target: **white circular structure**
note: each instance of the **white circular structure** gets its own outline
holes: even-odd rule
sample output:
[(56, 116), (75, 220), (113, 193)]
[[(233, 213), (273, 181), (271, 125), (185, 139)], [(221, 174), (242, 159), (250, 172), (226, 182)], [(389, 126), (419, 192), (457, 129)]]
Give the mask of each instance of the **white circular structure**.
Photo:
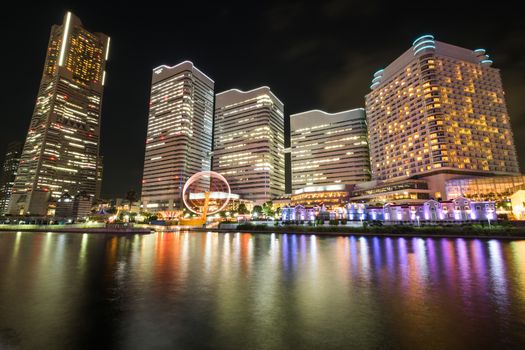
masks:
[(230, 187), (226, 179), (219, 173), (211, 171), (202, 171), (191, 176), (184, 185), (182, 193), (185, 206), (192, 212), (199, 215), (207, 214), (208, 215), (212, 215), (221, 211), (226, 207), (230, 199), (231, 193)]

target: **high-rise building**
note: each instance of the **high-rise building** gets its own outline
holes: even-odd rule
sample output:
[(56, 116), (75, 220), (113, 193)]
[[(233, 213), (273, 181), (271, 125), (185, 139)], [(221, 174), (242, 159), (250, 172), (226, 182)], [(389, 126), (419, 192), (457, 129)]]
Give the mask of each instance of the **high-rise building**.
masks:
[(46, 215), (49, 197), (56, 200), (66, 191), (73, 195), (84, 190), (89, 195), (94, 196), (96, 191), (97, 165), (99, 157), (100, 127), (102, 97), (106, 75), (105, 68), (108, 57), (110, 38), (104, 34), (88, 32), (83, 26), (79, 18), (67, 11), (62, 25), (52, 25), (43, 73), (27, 137), (25, 142), (9, 208), (11, 214), (23, 214)]
[(96, 190), (94, 200), (98, 200), (97, 201), (101, 199), (102, 182), (103, 176), (103, 156), (100, 155), (98, 159), (97, 166), (97, 167)]
[(6, 153), (4, 158), (2, 167), (0, 170), (0, 215), (4, 214), (7, 212), (9, 201), (11, 197), (12, 192), (12, 188), (15, 180), (20, 158), (22, 146), (21, 142), (13, 141), (7, 145)]
[(314, 110), (296, 114), (290, 115), (291, 147), (292, 190), (297, 190), (304, 187), (315, 185), (346, 184), (348, 185), (370, 180), (369, 153), (365, 109), (359, 108), (332, 114), (318, 110)]
[(285, 187), (284, 158), (284, 105), (271, 91), (269, 87), (262, 87), (246, 92), (235, 89), (222, 92), (216, 95), (215, 110), (214, 135), (213, 170), (222, 174), (228, 180), (232, 192), (238, 194), (244, 199), (250, 200), (260, 204), (284, 194)]
[(510, 175), (519, 173), (517, 158), (499, 70), (492, 67), (492, 61), (483, 49), (471, 50), (436, 41), (432, 35), (424, 35), (413, 42), (413, 46), (387, 67), (375, 73), (372, 82), (371, 91), (366, 97), (366, 110), (369, 132), (372, 179), (385, 180), (406, 177), (425, 177), (435, 192), (432, 196), (438, 198), (445, 194), (445, 180), (458, 176), (495, 175)]
[(192, 62), (186, 61), (171, 67), (163, 65), (153, 70), (150, 104), (141, 198), (144, 207), (153, 210), (170, 210), (182, 208), (182, 201), (181, 192), (184, 184), (189, 177), (200, 171), (209, 171), (211, 167), (211, 158), (213, 118), (214, 81), (194, 66)]

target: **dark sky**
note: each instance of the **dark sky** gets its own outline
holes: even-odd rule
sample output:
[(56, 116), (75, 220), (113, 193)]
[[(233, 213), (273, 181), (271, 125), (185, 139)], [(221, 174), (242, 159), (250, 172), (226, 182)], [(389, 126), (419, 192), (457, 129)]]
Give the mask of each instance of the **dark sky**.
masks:
[(49, 32), (52, 24), (61, 24), (65, 11), (70, 10), (79, 16), (88, 30), (103, 32), (111, 37), (110, 60), (108, 64), (102, 116), (102, 153), (105, 158), (103, 197), (123, 196), (128, 189), (140, 190), (140, 179), (142, 174), (151, 72), (154, 67), (163, 64), (172, 65), (188, 59), (216, 81), (216, 93), (230, 88), (249, 89), (267, 84), (285, 104), (286, 115), (317, 108), (331, 112), (364, 106), (364, 96), (368, 91), (373, 72), (385, 66), (411, 46), (412, 41), (421, 34), (432, 33), (438, 40), (469, 48), (486, 48), (502, 73), (520, 164), (525, 165), (525, 23), (522, 12), (516, 10), (513, 2), (451, 1), (420, 1), (413, 5), (399, 1), (382, 2), (373, 0), (358, 1), (329, 0), (307, 3), (303, 1), (241, 1), (237, 2), (217, 1), (150, 1), (137, 3), (130, 1), (41, 2), (37, 5), (21, 1), (8, 9), (3, 8), (1, 26), (3, 37), (0, 97), (3, 124), (0, 130), (0, 155), (10, 140), (25, 138), (42, 72)]

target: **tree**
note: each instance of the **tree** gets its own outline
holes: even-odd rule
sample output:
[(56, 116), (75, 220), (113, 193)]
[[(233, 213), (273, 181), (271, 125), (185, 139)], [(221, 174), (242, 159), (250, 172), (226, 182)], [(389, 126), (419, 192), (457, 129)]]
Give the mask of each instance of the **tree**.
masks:
[(137, 196), (135, 190), (129, 190), (126, 194), (126, 199), (129, 203), (129, 209), (131, 212), (131, 208), (133, 204), (133, 203), (137, 201)]
[(273, 202), (271, 201), (267, 201), (267, 202), (263, 204), (262, 211), (266, 217), (272, 217), (275, 215), (275, 211), (273, 209)]
[(242, 215), (243, 214), (249, 214), (249, 211), (244, 203), (240, 203), (238, 207), (237, 212)]
[(263, 212), (263, 208), (259, 205), (255, 205), (253, 208), (252, 213), (252, 215), (256, 215), (258, 216)]
[(106, 210), (106, 213), (111, 214), (116, 214), (117, 212), (117, 208), (114, 206), (111, 207)]

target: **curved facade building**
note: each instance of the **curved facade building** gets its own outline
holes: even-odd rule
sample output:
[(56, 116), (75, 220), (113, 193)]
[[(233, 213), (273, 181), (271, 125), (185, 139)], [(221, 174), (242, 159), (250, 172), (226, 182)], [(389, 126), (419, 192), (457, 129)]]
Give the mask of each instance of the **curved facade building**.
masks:
[(386, 180), (407, 177), (430, 177), (431, 187), (437, 189), (433, 196), (438, 198), (445, 194), (444, 184), (447, 179), (457, 176), (474, 175), (507, 175), (520, 173), (499, 70), (491, 67), (492, 63), (484, 49), (471, 50), (436, 41), (432, 35), (425, 35), (413, 41), (413, 46), (387, 67), (375, 73), (370, 87), (372, 91), (366, 97), (366, 109), (369, 132), (372, 175), (373, 180)]
[(250, 200), (257, 204), (261, 204), (284, 194), (285, 186), (284, 147), (284, 105), (271, 91), (269, 87), (264, 86), (250, 91), (242, 91), (235, 89), (222, 92), (216, 95), (215, 110), (213, 162), (213, 170), (222, 174), (228, 180), (232, 192), (238, 194), (244, 199)]
[(369, 152), (367, 136), (366, 116), (364, 109), (359, 108), (332, 114), (318, 110), (314, 110), (296, 114), (290, 115), (292, 186), (294, 191), (307, 186), (315, 186), (335, 184), (353, 184), (370, 180)]

